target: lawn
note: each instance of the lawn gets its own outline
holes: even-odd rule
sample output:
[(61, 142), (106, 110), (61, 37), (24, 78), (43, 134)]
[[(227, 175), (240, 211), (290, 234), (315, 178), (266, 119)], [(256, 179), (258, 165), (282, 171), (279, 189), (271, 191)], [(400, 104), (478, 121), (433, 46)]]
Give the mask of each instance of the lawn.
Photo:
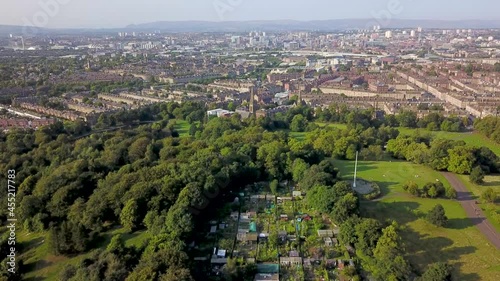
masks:
[(468, 176), (459, 175), (460, 180), (462, 181), (467, 188), (478, 199), (477, 201), (481, 203), (480, 206), (490, 223), (494, 226), (496, 230), (500, 233), (500, 205), (493, 203), (484, 203), (480, 198), (483, 192), (489, 187), (493, 188), (496, 192), (500, 194), (500, 175), (494, 175), (486, 176), (484, 180), (484, 184), (480, 186), (470, 182)]
[[(18, 236), (18, 242), (25, 246), (25, 248), (21, 256), (24, 262), (24, 267), (23, 272), (25, 272), (23, 279), (28, 280), (58, 280), (59, 273), (63, 270), (66, 265), (77, 265), (84, 259), (90, 257), (91, 252), (71, 257), (55, 256), (49, 253), (49, 244), (45, 239), (45, 233), (20, 233)], [(143, 231), (132, 233), (133, 234), (127, 233), (122, 229), (116, 229), (103, 234), (103, 240), (99, 244), (100, 248), (105, 249), (115, 234), (122, 234), (122, 237), (125, 241), (125, 245), (129, 247), (133, 246), (138, 247), (142, 245), (150, 235), (147, 232)]]
[(322, 128), (328, 127), (329, 128), (337, 128), (343, 130), (347, 129), (347, 124), (333, 123), (327, 123), (315, 122), (315, 124)]
[(477, 146), (484, 146), (490, 148), (495, 154), (500, 155), (500, 145), (480, 134), (475, 132), (463, 132), (459, 133), (455, 132), (430, 131), (422, 129), (398, 128), (401, 134), (406, 135), (410, 135), (418, 131), (422, 133), (427, 133), (432, 134), (435, 138), (439, 138), (455, 140), (461, 140), (470, 145)]
[[(438, 180), (449, 186), (445, 179), (438, 173), (426, 167), (406, 162), (359, 162), (358, 169), (358, 176), (364, 179), (376, 182), (380, 185), (383, 196), (380, 200), (369, 202), (365, 201), (361, 203), (361, 210), (364, 216), (373, 217), (381, 221), (395, 220), (403, 227), (402, 236), (408, 254), (407, 258), (417, 271), (423, 272), (430, 263), (439, 262), (448, 262), (454, 266), (454, 272), (455, 280), (500, 280), (500, 252), (488, 243), (481, 233), (473, 226), (458, 202), (444, 199), (424, 199), (412, 197), (401, 188), (404, 183), (411, 180), (420, 185)], [(442, 204), (449, 219), (449, 225), (445, 228), (439, 228), (430, 224), (423, 218), (426, 212), (437, 204)], [(353, 161), (336, 161), (337, 166), (345, 179), (351, 179), (353, 175), (354, 165)]]
[(305, 140), (306, 132), (289, 132), (289, 135), (290, 137), (295, 139), (299, 141), (303, 141)]
[(177, 132), (178, 132), (180, 137), (190, 136), (189, 135), (189, 130), (191, 125), (186, 121), (182, 120), (175, 120), (175, 125), (174, 127)]

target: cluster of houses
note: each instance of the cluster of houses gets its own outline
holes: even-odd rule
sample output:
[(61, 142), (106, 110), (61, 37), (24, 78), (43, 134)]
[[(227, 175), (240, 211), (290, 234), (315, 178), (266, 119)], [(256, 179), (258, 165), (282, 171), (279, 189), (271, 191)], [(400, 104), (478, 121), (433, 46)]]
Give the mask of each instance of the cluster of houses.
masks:
[(0, 129), (5, 130), (11, 129), (14, 128), (23, 128), (27, 129), (30, 128), (35, 129), (44, 126), (50, 125), (55, 123), (57, 121), (54, 119), (37, 119), (31, 120), (25, 119), (21, 119), (15, 118), (17, 119), (0, 119)]

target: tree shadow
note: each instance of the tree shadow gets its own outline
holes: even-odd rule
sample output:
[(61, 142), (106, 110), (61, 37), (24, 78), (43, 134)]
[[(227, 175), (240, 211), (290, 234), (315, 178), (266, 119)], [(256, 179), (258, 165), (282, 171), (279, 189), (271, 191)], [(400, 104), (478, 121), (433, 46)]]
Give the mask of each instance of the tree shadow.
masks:
[(145, 230), (141, 230), (131, 233), (125, 233), (121, 234), (121, 237), (123, 241), (127, 241), (135, 238), (142, 234)]
[(26, 252), (29, 251), (37, 247), (43, 243), (44, 239), (44, 237), (40, 237), (30, 240), (27, 242), (20, 243), (22, 252)]
[(42, 277), (29, 277), (31, 278), (26, 278), (23, 280), (30, 281), (42, 281), (46, 279)]
[[(356, 161), (343, 161), (341, 164), (344, 168), (340, 170), (345, 171), (349, 171), (346, 173), (340, 173), (340, 176), (345, 177), (350, 177), (354, 176), (355, 162)], [(377, 168), (373, 162), (359, 162), (358, 161), (357, 172), (361, 172), (366, 171), (377, 169)]]
[(461, 218), (449, 219), (446, 225), (446, 228), (455, 229), (459, 230), (469, 228), (469, 227), (481, 224), (482, 222), (486, 220), (486, 218), (482, 217), (476, 217), (472, 218)]
[(478, 198), (477, 196), (471, 195), (473, 194), (467, 191), (465, 192), (459, 192), (461, 191), (457, 192), (457, 201), (463, 201), (474, 200)]
[(373, 201), (364, 202), (361, 206), (361, 212), (363, 216), (377, 219), (380, 221), (395, 220), (398, 224), (403, 225), (412, 222), (418, 219), (421, 215), (418, 211), (420, 204), (416, 202), (387, 202)]
[(390, 187), (399, 184), (396, 182), (387, 182), (373, 181), (380, 187), (381, 193), (380, 197), (382, 197), (388, 195), (390, 192)]
[[(472, 246), (457, 247), (453, 247), (454, 241), (445, 237), (430, 237), (427, 235), (422, 235), (409, 228), (407, 228), (402, 231), (402, 236), (406, 242), (406, 249), (407, 255), (415, 268), (417, 269), (417, 273), (421, 275), (427, 268), (430, 264), (439, 262), (448, 263), (452, 261), (460, 260), (463, 255), (468, 255), (476, 252), (477, 248)], [(453, 280), (480, 280), (479, 275), (474, 273), (470, 274), (463, 274), (460, 269), (463, 263), (458, 262), (453, 264)]]
[(482, 186), (487, 187), (499, 187), (500, 185), (500, 181), (493, 181), (489, 182), (486, 182), (482, 184)]
[(24, 263), (23, 269), (24, 267), (23, 271), (27, 272), (31, 272), (40, 270), (50, 266), (54, 263), (46, 260), (40, 260), (38, 261), (33, 262), (25, 264)]

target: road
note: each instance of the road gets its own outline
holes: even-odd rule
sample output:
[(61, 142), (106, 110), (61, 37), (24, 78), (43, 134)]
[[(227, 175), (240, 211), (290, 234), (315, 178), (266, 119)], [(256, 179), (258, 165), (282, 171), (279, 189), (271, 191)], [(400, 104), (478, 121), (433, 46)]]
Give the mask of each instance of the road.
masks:
[(500, 249), (500, 235), (486, 218), (483, 212), (480, 207), (475, 204), (476, 199), (473, 199), (472, 195), (458, 178), (455, 174), (451, 173), (443, 172), (443, 176), (447, 179), (450, 184), (457, 192), (457, 199), (462, 206), (465, 210), (467, 215), (471, 221), (490, 242), (492, 244), (498, 249)]

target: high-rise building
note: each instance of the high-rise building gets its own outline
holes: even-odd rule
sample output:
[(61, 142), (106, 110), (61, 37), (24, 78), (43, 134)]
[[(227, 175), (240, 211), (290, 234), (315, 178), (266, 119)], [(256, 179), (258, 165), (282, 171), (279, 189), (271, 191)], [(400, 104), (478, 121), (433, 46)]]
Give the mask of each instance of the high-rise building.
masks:
[(411, 37), (415, 37), (416, 35), (416, 34), (415, 30), (411, 30), (410, 35)]
[(392, 38), (392, 31), (388, 30), (390, 31), (386, 31), (385, 33), (385, 37), (388, 38)]

